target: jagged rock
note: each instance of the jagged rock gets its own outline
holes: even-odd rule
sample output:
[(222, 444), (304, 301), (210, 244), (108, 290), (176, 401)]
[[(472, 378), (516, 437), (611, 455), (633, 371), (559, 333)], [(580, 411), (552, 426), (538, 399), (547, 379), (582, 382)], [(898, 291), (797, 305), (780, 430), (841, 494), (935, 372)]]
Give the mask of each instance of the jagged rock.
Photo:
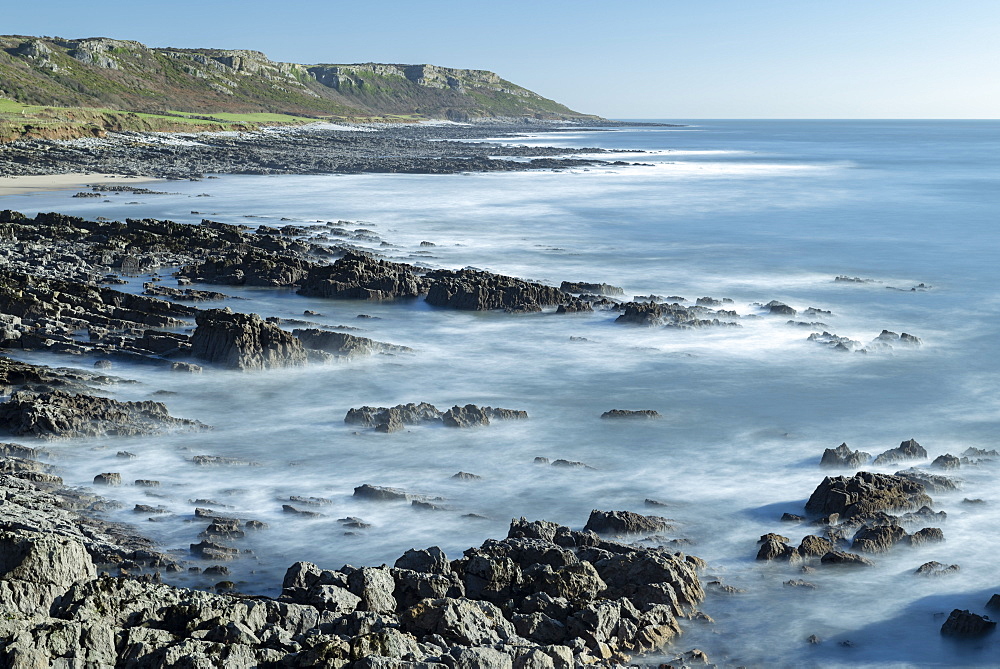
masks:
[(644, 410), (616, 410), (605, 411), (601, 416), (602, 419), (626, 419), (630, 418), (649, 419), (657, 419), (663, 417), (657, 411), (648, 409)]
[(623, 289), (619, 287), (603, 283), (571, 282), (563, 281), (560, 286), (561, 292), (579, 294), (588, 293), (600, 295), (615, 296), (622, 296), (625, 294)]
[(415, 497), (397, 488), (377, 486), (368, 484), (364, 484), (355, 488), (353, 495), (356, 497), (376, 501), (410, 501)]
[(424, 573), (447, 575), (452, 572), (451, 566), (444, 552), (437, 545), (423, 550), (411, 549), (407, 550), (404, 555), (397, 559), (394, 568)]
[(348, 253), (329, 266), (315, 266), (310, 268), (308, 274), (301, 282), (300, 295), (318, 297), (342, 299), (385, 300), (416, 297), (427, 290), (428, 282), (416, 274), (412, 266), (388, 262), (353, 253)]
[(873, 527), (864, 527), (855, 534), (852, 545), (852, 549), (873, 553), (882, 553), (887, 552), (895, 545), (908, 539), (908, 533), (900, 527), (892, 525), (880, 525)]
[(957, 469), (961, 466), (961, 462), (959, 458), (950, 454), (945, 454), (939, 456), (933, 460), (930, 466), (933, 467), (946, 470)]
[(821, 515), (836, 513), (845, 519), (852, 518), (861, 518), (882, 511), (907, 510), (932, 503), (930, 497), (925, 494), (921, 484), (902, 477), (868, 472), (858, 472), (854, 477), (826, 477), (817, 487), (808, 500), (805, 507), (808, 512)]
[(975, 447), (968, 447), (962, 454), (963, 457), (1000, 457), (1000, 453), (995, 449), (986, 450)]
[(996, 622), (991, 621), (987, 618), (966, 610), (954, 609), (941, 627), (941, 634), (945, 636), (970, 638), (982, 636), (994, 630), (996, 626)]
[(436, 270), (426, 274), (425, 279), (431, 282), (426, 299), (431, 305), (462, 310), (486, 310), (505, 309), (515, 311), (537, 311), (543, 306), (558, 304), (566, 299), (566, 295), (556, 288), (501, 275), (468, 269), (458, 271)]
[(462, 471), (461, 471), (449, 477), (455, 480), (468, 481), (481, 480), (484, 478), (478, 475)]
[(122, 484), (122, 478), (120, 473), (101, 473), (94, 477), (94, 485), (119, 486)]
[(776, 539), (769, 539), (762, 543), (756, 557), (757, 560), (765, 561), (776, 560), (790, 560), (798, 555), (796, 550), (787, 543)]
[(465, 598), (443, 598), (432, 600), (425, 600), (401, 613), (399, 617), (403, 629), (420, 637), (431, 634), (439, 635), (448, 643), (467, 646), (479, 646), (498, 643), (516, 635), (516, 630), (511, 622), (505, 618), (502, 611), (490, 602), (470, 600)]
[(876, 457), (873, 463), (874, 466), (879, 466), (903, 462), (910, 460), (922, 460), (928, 457), (926, 450), (922, 447), (914, 440), (911, 439), (906, 441), (901, 442), (900, 446), (886, 451)]
[(234, 313), (227, 308), (209, 310), (199, 313), (196, 318), (197, 327), (191, 339), (193, 357), (230, 368), (244, 370), (254, 370), (305, 364), (308, 359), (307, 352), (300, 341), (274, 324), (265, 321), (255, 314)]
[(914, 468), (905, 470), (897, 471), (894, 476), (902, 477), (923, 485), (926, 490), (933, 492), (944, 492), (958, 489), (958, 484), (952, 479), (946, 476), (934, 474)]
[(932, 561), (923, 564), (914, 571), (916, 575), (936, 577), (957, 573), (960, 569), (958, 564), (946, 565), (936, 561)]
[(943, 531), (939, 528), (925, 527), (912, 534), (909, 538), (911, 545), (917, 546), (927, 543), (936, 543), (944, 541), (944, 536)]
[(414, 404), (414, 403), (390, 407), (372, 407), (366, 406), (350, 409), (345, 417), (345, 423), (360, 425), (367, 427), (374, 427), (376, 431), (389, 433), (401, 430), (406, 425), (418, 425), (424, 423), (441, 421), (442, 413), (433, 406), (427, 403)]
[(127, 436), (154, 434), (173, 428), (204, 428), (200, 422), (171, 417), (162, 403), (149, 401), (137, 402), (121, 402), (108, 398), (72, 394), (57, 390), (45, 393), (22, 391), (14, 393), (8, 401), (0, 404), (0, 427), (16, 435), (31, 435), (46, 439), (112, 435)]
[(627, 511), (605, 511), (593, 510), (584, 529), (601, 534), (632, 534), (661, 532), (672, 528), (664, 518), (653, 516), (647, 516)]
[(834, 449), (826, 449), (819, 464), (824, 467), (830, 467), (857, 468), (865, 465), (872, 456), (868, 453), (859, 451), (851, 451), (845, 442)]
[(797, 550), (799, 555), (804, 556), (809, 556), (820, 557), (836, 549), (835, 545), (830, 540), (814, 535), (807, 535), (802, 540)]
[(468, 404), (463, 407), (454, 406), (442, 415), (441, 419), (444, 425), (450, 427), (471, 427), (477, 425), (489, 425), (491, 420), (527, 419), (529, 414), (525, 411), (488, 407), (479, 407), (472, 404)]
[(984, 607), (988, 610), (1000, 610), (1000, 594), (993, 594), (990, 599)]
[(825, 565), (862, 566), (874, 566), (874, 562), (860, 555), (843, 551), (831, 551), (821, 557), (821, 563)]
[(785, 304), (775, 300), (773, 300), (764, 306), (768, 309), (768, 313), (774, 315), (781, 315), (794, 316), (798, 313), (795, 309)]
[(296, 329), (292, 331), (292, 335), (298, 338), (306, 348), (323, 351), (337, 356), (346, 357), (379, 353), (396, 353), (413, 352), (411, 348), (377, 341), (367, 338), (334, 331), (315, 329)]

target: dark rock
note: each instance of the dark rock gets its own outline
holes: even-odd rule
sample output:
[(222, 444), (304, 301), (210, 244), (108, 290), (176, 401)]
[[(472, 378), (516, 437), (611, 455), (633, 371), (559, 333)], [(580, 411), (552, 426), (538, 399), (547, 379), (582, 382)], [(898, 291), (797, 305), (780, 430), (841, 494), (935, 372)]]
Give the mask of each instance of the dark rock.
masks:
[(387, 300), (416, 297), (427, 290), (428, 282), (418, 275), (413, 266), (388, 262), (353, 253), (348, 253), (329, 266), (315, 266), (310, 268), (308, 274), (301, 282), (300, 295), (338, 299)]
[(937, 543), (945, 541), (943, 531), (939, 528), (929, 527), (925, 527), (912, 534), (909, 538), (911, 545), (917, 546), (927, 543)]
[(137, 402), (121, 402), (108, 398), (71, 394), (56, 390), (51, 392), (37, 393), (22, 391), (14, 393), (7, 402), (0, 404), (0, 426), (16, 435), (31, 435), (47, 439), (110, 435), (125, 436), (156, 434), (172, 428), (204, 428), (200, 422), (171, 417), (162, 403), (149, 401)]
[(824, 467), (839, 467), (855, 469), (865, 465), (872, 456), (868, 453), (859, 451), (851, 451), (845, 442), (834, 449), (826, 449), (822, 457), (820, 465)]
[(961, 462), (959, 458), (950, 454), (944, 454), (934, 459), (931, 464), (931, 467), (948, 470), (960, 468)]
[(440, 421), (442, 414), (434, 406), (427, 403), (414, 404), (413, 403), (391, 407), (373, 407), (365, 406), (357, 409), (351, 408), (345, 417), (345, 423), (360, 425), (367, 427), (374, 427), (376, 431), (389, 433), (401, 430), (406, 425), (418, 425), (423, 423), (436, 422)]
[(409, 501), (413, 499), (413, 496), (399, 489), (372, 485), (368, 484), (364, 484), (355, 488), (353, 495), (359, 498), (376, 501)]
[(803, 522), (807, 519), (802, 516), (786, 512), (781, 515), (780, 522), (788, 522), (797, 523)]
[(622, 296), (625, 294), (622, 288), (603, 283), (569, 282), (563, 281), (560, 286), (561, 292), (579, 294), (584, 293), (588, 293), (611, 296)]
[(774, 300), (763, 306), (768, 307), (768, 313), (775, 315), (781, 315), (794, 316), (798, 313), (795, 309), (783, 303)]
[(673, 528), (664, 518), (653, 516), (646, 516), (627, 511), (605, 511), (593, 510), (584, 529), (601, 534), (633, 534), (662, 532)]
[(802, 540), (797, 550), (799, 555), (806, 556), (820, 557), (836, 549), (835, 545), (827, 539), (813, 535), (807, 535)]
[(102, 473), (94, 477), (94, 485), (120, 486), (122, 483), (122, 478), (120, 473)]
[(617, 409), (604, 412), (601, 416), (602, 419), (626, 419), (630, 418), (649, 419), (657, 419), (663, 417), (657, 411), (648, 409), (642, 410), (621, 410)]
[(196, 317), (197, 327), (191, 339), (192, 355), (201, 360), (231, 368), (245, 370), (253, 370), (306, 364), (308, 357), (306, 351), (300, 341), (274, 324), (265, 321), (255, 314), (234, 313), (228, 309), (223, 310), (215, 309), (202, 312)]
[(874, 566), (874, 562), (862, 556), (852, 553), (841, 551), (831, 551), (821, 557), (821, 563), (825, 565), (852, 566)]
[(894, 476), (905, 478), (920, 484), (924, 486), (926, 490), (933, 492), (944, 492), (958, 489), (958, 484), (952, 479), (946, 476), (933, 474), (915, 468), (911, 468), (906, 470), (897, 471)]
[(826, 477), (817, 487), (808, 500), (805, 507), (808, 512), (816, 514), (828, 514), (837, 513), (843, 518), (863, 518), (876, 512), (914, 509), (932, 502), (930, 497), (925, 494), (923, 485), (902, 477), (868, 472), (858, 472), (854, 477)]
[(934, 577), (954, 574), (960, 571), (960, 567), (956, 564), (948, 565), (935, 561), (931, 561), (923, 564), (913, 572), (917, 575)]
[(482, 480), (484, 477), (466, 472), (461, 471), (449, 477), (452, 479), (465, 481)]
[(479, 407), (469, 403), (463, 407), (454, 406), (442, 415), (441, 419), (444, 425), (450, 427), (471, 427), (477, 425), (488, 425), (491, 419), (496, 420), (527, 419), (528, 415), (526, 411), (488, 407)]
[(543, 306), (559, 304), (565, 300), (565, 294), (556, 288), (501, 275), (468, 269), (458, 271), (438, 270), (426, 273), (425, 279), (431, 282), (426, 301), (431, 305), (462, 310), (486, 310), (505, 309), (519, 311), (539, 310)]
[(446, 575), (452, 572), (450, 564), (444, 552), (437, 545), (423, 550), (411, 549), (407, 550), (402, 556), (395, 561), (394, 568), (424, 573)]
[(852, 545), (852, 549), (873, 553), (882, 553), (887, 552), (895, 545), (908, 539), (907, 532), (898, 526), (886, 525), (871, 527), (864, 527), (856, 533)]
[(983, 616), (964, 610), (954, 609), (941, 627), (941, 634), (945, 636), (970, 638), (982, 636), (993, 631), (997, 624)]
[(922, 447), (914, 440), (911, 439), (906, 441), (901, 442), (900, 446), (886, 451), (876, 457), (873, 463), (874, 466), (879, 466), (903, 462), (910, 460), (922, 460), (928, 457), (926, 450)]
[(397, 353), (412, 352), (411, 348), (380, 342), (367, 338), (344, 333), (317, 329), (296, 329), (292, 331), (292, 335), (298, 338), (306, 348), (323, 351), (337, 356), (346, 357), (379, 353)]

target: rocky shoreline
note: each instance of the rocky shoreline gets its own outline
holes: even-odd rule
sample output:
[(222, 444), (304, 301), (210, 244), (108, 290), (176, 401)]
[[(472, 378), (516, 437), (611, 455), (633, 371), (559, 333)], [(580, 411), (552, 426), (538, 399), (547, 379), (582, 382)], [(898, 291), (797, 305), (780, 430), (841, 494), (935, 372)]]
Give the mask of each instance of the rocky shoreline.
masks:
[[(226, 565), (246, 554), (239, 541), (266, 524), (215, 509), (211, 500), (194, 500), (189, 556), (166, 555), (129, 527), (103, 522), (99, 514), (114, 502), (64, 486), (44, 444), (50, 440), (208, 430), (211, 426), (171, 414), (160, 401), (123, 402), (106, 395), (128, 381), (111, 374), (118, 362), (149, 364), (183, 376), (346, 362), (363, 355), (418, 355), (410, 347), (360, 336), (354, 326), (320, 326), (309, 312), (294, 320), (240, 312), (238, 302), (211, 288), (248, 286), (290, 289), (312, 298), (400, 303), (423, 299), (431, 308), (573, 318), (572, 314), (601, 313), (616, 327), (716, 329), (767, 318), (793, 329), (822, 330), (828, 310), (761, 301), (740, 309), (729, 298), (627, 295), (618, 286), (579, 280), (562, 281), (558, 287), (471, 268), (447, 269), (393, 256), (394, 244), (359, 223), (341, 221), (254, 228), (206, 221), (194, 226), (160, 220), (94, 221), (52, 213), (32, 217), (6, 210), (0, 213), (0, 347), (12, 356), (0, 356), (0, 430), (36, 445), (0, 444), (0, 598), (5, 608), (0, 656), (9, 666), (186, 667), (334, 667), (432, 669), (537, 669), (638, 664), (652, 651), (664, 667), (709, 666), (708, 656), (696, 649), (674, 656), (683, 627), (715, 623), (702, 609), (707, 590), (736, 595), (740, 590), (705, 574), (706, 561), (677, 550), (684, 542), (662, 536), (673, 528), (667, 519), (620, 510), (595, 510), (580, 531), (543, 520), (512, 519), (508, 533), (450, 559), (437, 547), (410, 550), (391, 565), (338, 568), (299, 562), (290, 566), (277, 599), (238, 593)], [(778, 532), (761, 536), (757, 560), (809, 570), (872, 567), (877, 556), (899, 545), (920, 546), (944, 540), (930, 494), (953, 485), (947, 471), (985, 461), (995, 453), (940, 454), (929, 467), (882, 474), (857, 470), (931, 459), (915, 440), (875, 457), (843, 445), (824, 454), (821, 465), (857, 473), (824, 478), (803, 509), (790, 509), (779, 521), (810, 529), (798, 543)], [(373, 140), (358, 132), (309, 133), (317, 153), (287, 167), (287, 171), (450, 171), (560, 167), (489, 158), (546, 155), (544, 151), (437, 141), (457, 131), (424, 127), (389, 130)], [(134, 138), (114, 137), (98, 151), (54, 143), (31, 169), (100, 169), (117, 160), (115, 170), (187, 178), (244, 165), (269, 171), (295, 143), (279, 133), (267, 140), (217, 136), (208, 147), (129, 145)], [(526, 410), (466, 404), (449, 407), (422, 402), (387, 406), (352, 406), (343, 421), (360, 429), (389, 434), (422, 425), (467, 429), (530, 418)], [(876, 354), (921, 346), (920, 338), (883, 329), (869, 344), (818, 331), (808, 337), (838, 353)], [(356, 498), (407, 503), (427, 511), (447, 510), (437, 498), (358, 481)], [(995, 625), (985, 615), (956, 609), (940, 629), (946, 636), (977, 637)], [(97, 360), (93, 369), (52, 368), (16, 359), (36, 351)], [(599, 417), (615, 424), (662, 419), (654, 409), (612, 408)], [(329, 500), (292, 496), (281, 509), (291, 517), (315, 517)], [(167, 583), (187, 570), (218, 581), (208, 589), (185, 589)], [(190, 459), (194, 466), (252, 466), (256, 463), (200, 453)], [(382, 158), (320, 164), (334, 147), (346, 155), (377, 151)], [(0, 160), (16, 161), (39, 147), (0, 147)], [(926, 562), (915, 573), (946, 576), (953, 566)], [(119, 289), (139, 274), (147, 276), (140, 295)], [(94, 485), (124, 484), (117, 472), (96, 475)], [(469, 140), (498, 135), (498, 128), (463, 130)], [(349, 517), (340, 522), (349, 531), (365, 529), (365, 520)], [(136, 514), (154, 517), (162, 508), (137, 504)], [(551, 465), (587, 469), (586, 463), (558, 459)], [(812, 586), (804, 577), (785, 582), (802, 590)], [(138, 478), (132, 485), (156, 489), (158, 481)], [(477, 475), (459, 471), (455, 478), (475, 481)], [(119, 185), (121, 194), (143, 190)]]
[(252, 132), (180, 134), (124, 132), (110, 133), (105, 137), (73, 140), (31, 140), (0, 144), (0, 172), (6, 176), (95, 172), (174, 179), (199, 179), (208, 174), (276, 174), (381, 173), (447, 174), (462, 172), (513, 171), (536, 169), (561, 169), (608, 165), (624, 166), (632, 163), (571, 156), (608, 153), (605, 149), (507, 145), (488, 141), (489, 137), (522, 137), (526, 131), (557, 131), (561, 127), (497, 122), (472, 125), (390, 125), (336, 129), (319, 126), (276, 128)]

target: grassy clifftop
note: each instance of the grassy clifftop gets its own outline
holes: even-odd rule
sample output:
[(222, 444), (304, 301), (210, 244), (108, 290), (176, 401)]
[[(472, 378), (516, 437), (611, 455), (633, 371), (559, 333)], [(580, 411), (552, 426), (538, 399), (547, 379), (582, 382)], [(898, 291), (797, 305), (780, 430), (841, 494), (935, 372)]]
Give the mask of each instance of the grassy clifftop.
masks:
[[(52, 125), (88, 126), (90, 135), (118, 127), (169, 130), (196, 124), (212, 127), (323, 118), (334, 120), (414, 120), (424, 118), (463, 120), (494, 117), (526, 117), (546, 119), (592, 119), (487, 71), (444, 68), (431, 65), (367, 64), (332, 64), (310, 65), (274, 62), (258, 51), (238, 50), (151, 48), (134, 41), (93, 38), (69, 40), (59, 38), (0, 35), (0, 97), (10, 101), (0, 112), (0, 139), (17, 134), (17, 127), (35, 124), (29, 131), (42, 137)], [(273, 117), (252, 119), (264, 113)]]

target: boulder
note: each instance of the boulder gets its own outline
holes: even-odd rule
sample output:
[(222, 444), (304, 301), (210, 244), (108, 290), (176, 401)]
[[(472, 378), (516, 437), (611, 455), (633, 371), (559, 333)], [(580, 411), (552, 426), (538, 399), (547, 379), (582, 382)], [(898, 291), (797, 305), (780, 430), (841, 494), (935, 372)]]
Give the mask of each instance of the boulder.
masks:
[(863, 527), (855, 534), (852, 545), (852, 549), (872, 553), (882, 553), (887, 552), (895, 545), (905, 541), (909, 538), (907, 532), (900, 527), (893, 525), (881, 525), (872, 527)]
[(853, 553), (842, 551), (830, 551), (821, 557), (821, 563), (825, 565), (848, 566), (874, 566), (875, 563), (869, 559)]
[(394, 566), (398, 569), (409, 570), (427, 574), (437, 574), (446, 575), (452, 572), (451, 566), (444, 552), (437, 545), (423, 550), (411, 549), (407, 550), (401, 557), (396, 560)]
[(348, 357), (381, 353), (395, 353), (413, 352), (411, 348), (377, 341), (367, 338), (340, 332), (316, 329), (294, 329), (291, 334), (299, 339), (306, 348), (325, 352), (340, 357)]
[(442, 415), (441, 419), (444, 425), (450, 427), (470, 427), (478, 425), (489, 425), (491, 420), (501, 420), (524, 419), (528, 418), (527, 412), (523, 411), (489, 407), (480, 407), (472, 404), (468, 404), (463, 407), (459, 406), (454, 406)]
[(404, 298), (414, 298), (427, 291), (428, 282), (418, 276), (413, 266), (385, 261), (354, 253), (347, 253), (330, 266), (312, 266), (301, 283), (299, 295), (339, 299), (388, 300)]
[(174, 428), (205, 428), (200, 422), (170, 417), (165, 404), (151, 401), (122, 402), (108, 398), (54, 391), (39, 393), (20, 391), (13, 394), (8, 401), (0, 404), (0, 427), (16, 435), (30, 435), (45, 439), (97, 436), (129, 436), (155, 434)]
[(996, 623), (983, 616), (964, 610), (954, 609), (940, 629), (943, 636), (972, 638), (982, 636), (995, 630)]
[(862, 518), (881, 511), (894, 511), (911, 509), (932, 503), (930, 497), (925, 494), (923, 485), (902, 477), (890, 475), (865, 472), (858, 472), (854, 477), (826, 477), (816, 488), (807, 502), (805, 507), (808, 512), (819, 515), (838, 513), (843, 519)]
[(563, 281), (560, 286), (560, 290), (565, 293), (582, 294), (593, 294), (611, 296), (622, 296), (625, 294), (622, 288), (604, 283), (571, 282)]
[(468, 269), (458, 271), (438, 270), (427, 273), (424, 278), (431, 282), (426, 299), (431, 305), (462, 310), (489, 310), (504, 309), (512, 311), (539, 311), (543, 306), (556, 305), (566, 299), (566, 294), (555, 288), (506, 276)]
[(928, 457), (926, 450), (913, 439), (902, 441), (899, 447), (887, 450), (875, 458), (873, 465), (878, 466), (886, 465), (913, 460), (922, 460)]
[(931, 467), (948, 470), (957, 469), (961, 466), (961, 460), (956, 456), (949, 454), (945, 454), (939, 456), (932, 461)]
[(306, 350), (300, 341), (274, 324), (265, 321), (255, 314), (233, 313), (229, 308), (208, 310), (199, 313), (196, 318), (197, 327), (192, 337), (192, 355), (201, 360), (233, 369), (253, 370), (306, 364), (308, 358)]
[(958, 564), (946, 565), (936, 561), (932, 561), (923, 564), (914, 571), (914, 574), (924, 576), (935, 577), (954, 574), (961, 570)]
[(374, 407), (366, 406), (350, 409), (345, 417), (345, 423), (359, 425), (366, 427), (374, 427), (376, 431), (389, 433), (401, 430), (407, 425), (416, 425), (441, 421), (442, 414), (432, 405), (424, 402), (417, 404), (413, 403), (397, 405), (393, 407)]
[(820, 463), (821, 467), (838, 467), (855, 469), (864, 466), (871, 458), (871, 454), (858, 450), (852, 452), (845, 442), (840, 445), (834, 449), (829, 448), (825, 450)]
[(584, 531), (592, 531), (601, 534), (632, 534), (661, 532), (671, 529), (671, 525), (664, 518), (656, 516), (646, 516), (628, 511), (606, 511), (592, 510)]
[(402, 629), (415, 635), (419, 638), (432, 634), (438, 635), (450, 644), (468, 646), (478, 646), (499, 643), (517, 634), (513, 624), (505, 618), (501, 609), (487, 601), (480, 601), (463, 598), (441, 598), (424, 600), (401, 613), (399, 618)]

